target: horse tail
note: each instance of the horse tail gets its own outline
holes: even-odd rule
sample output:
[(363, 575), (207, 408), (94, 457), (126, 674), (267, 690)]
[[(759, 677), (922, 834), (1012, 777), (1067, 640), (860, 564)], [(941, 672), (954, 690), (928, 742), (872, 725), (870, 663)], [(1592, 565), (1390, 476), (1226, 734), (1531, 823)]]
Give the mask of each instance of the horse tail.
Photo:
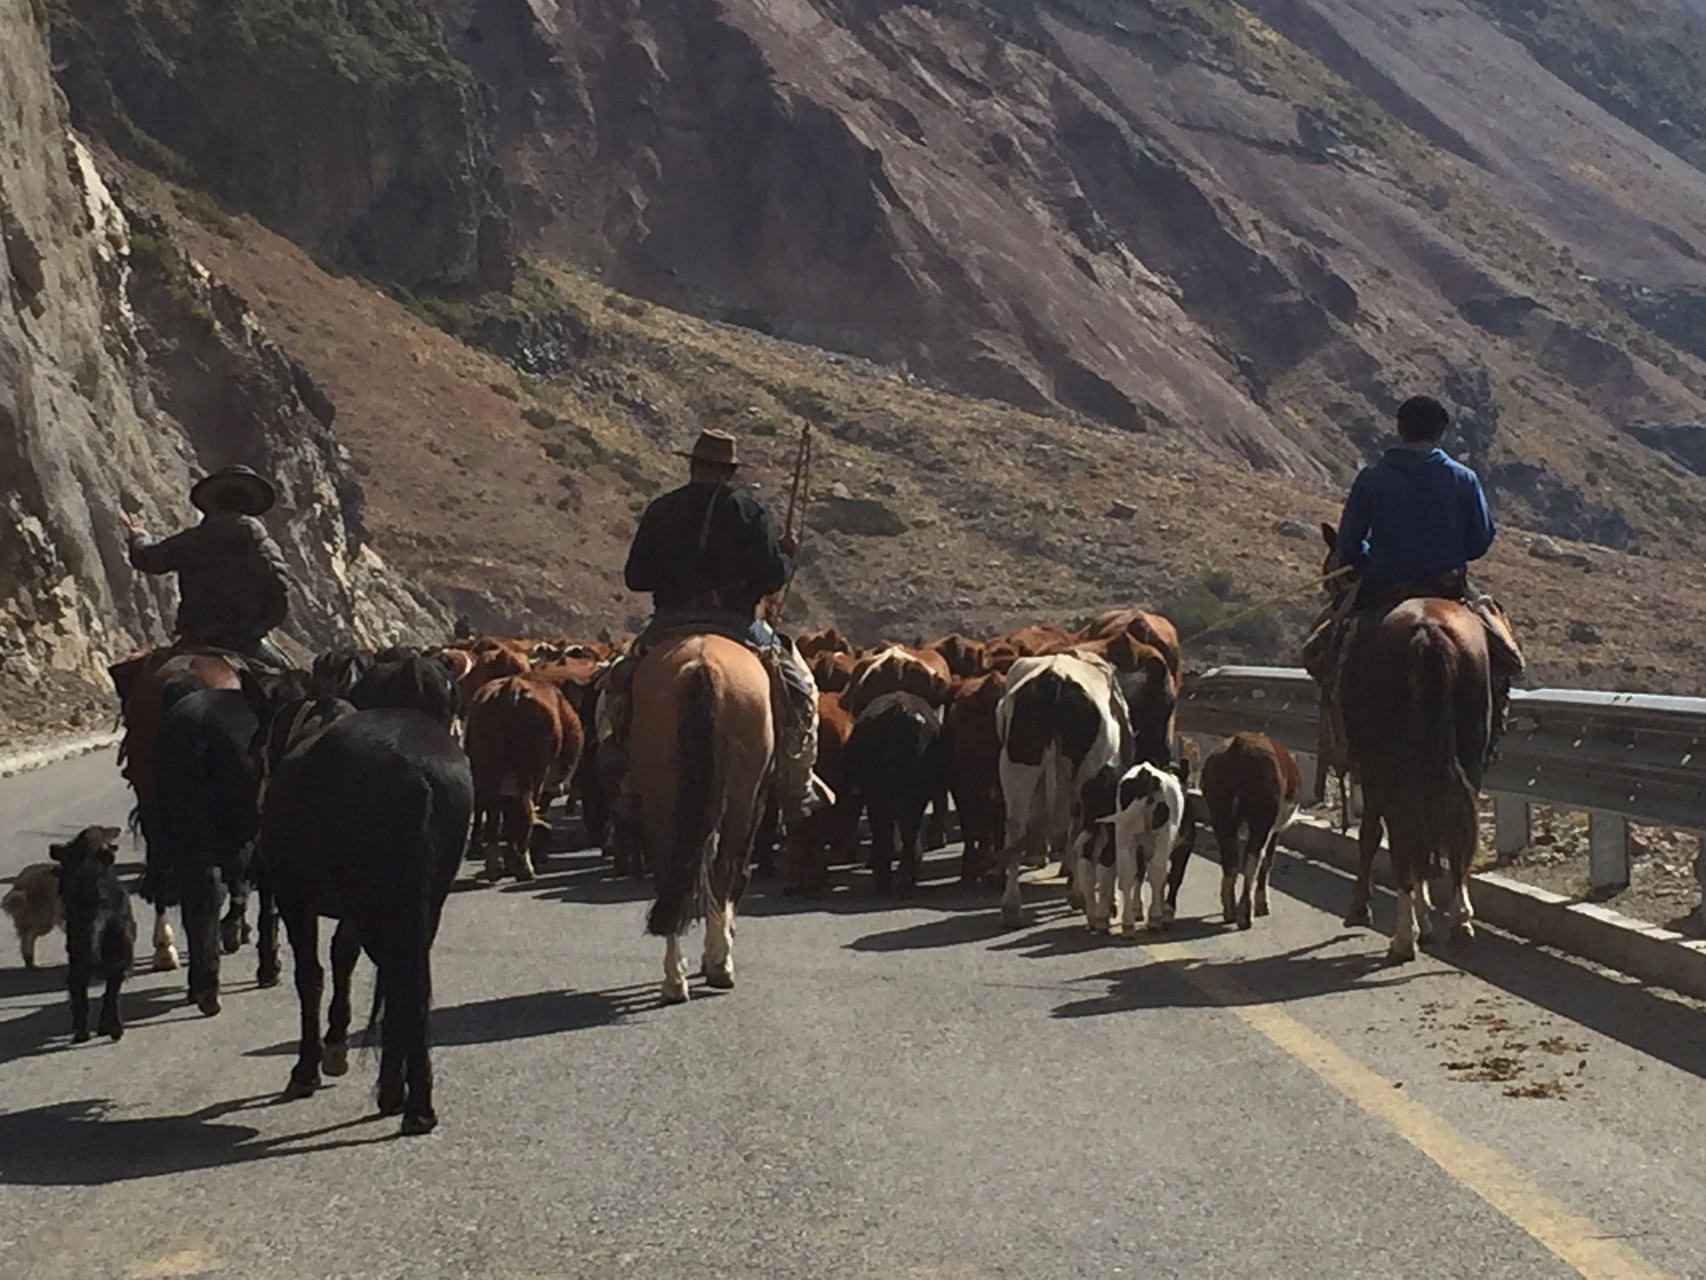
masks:
[(388, 1039), (406, 1055), (399, 1065), (406, 1073), (407, 1049), (427, 1034), (427, 1018), (431, 1002), (430, 953), (436, 931), (435, 868), (440, 858), (432, 782), (422, 775), (409, 779), (410, 802), (401, 806), (395, 824), (399, 858), (395, 884), (375, 905), (380, 939), (361, 938), (365, 945), (379, 944), (384, 960), (380, 963), (364, 1039), (369, 1048)]
[(701, 664), (692, 672), (679, 713), (676, 760), (676, 790), (671, 837), (656, 868), (657, 896), (647, 918), (647, 933), (665, 938), (679, 935), (702, 911), (710, 842), (717, 825), (714, 732), (714, 692), (710, 670)]
[(1431, 621), (1418, 628), (1412, 637), (1410, 703), (1405, 720), (1404, 750), (1400, 758), (1415, 762), (1415, 785), (1403, 789), (1404, 794), (1415, 797), (1414, 809), (1406, 818), (1425, 840), (1429, 853), (1428, 874), (1436, 871), (1440, 846), (1460, 839), (1466, 826), (1472, 836), (1477, 822), (1474, 788), (1462, 764), (1458, 750), (1457, 697), (1452, 670), (1452, 646), (1449, 632)]

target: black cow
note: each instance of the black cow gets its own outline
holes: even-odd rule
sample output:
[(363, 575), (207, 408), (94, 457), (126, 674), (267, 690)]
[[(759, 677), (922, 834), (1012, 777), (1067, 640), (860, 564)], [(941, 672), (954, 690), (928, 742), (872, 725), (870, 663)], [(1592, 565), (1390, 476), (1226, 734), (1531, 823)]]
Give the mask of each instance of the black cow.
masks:
[(311, 668), (310, 689), (315, 695), (347, 699), (356, 686), (375, 664), (376, 658), (372, 652), (353, 648), (332, 649), (315, 657)]
[(460, 710), (460, 693), (455, 679), (445, 665), (431, 658), (414, 655), (391, 661), (378, 660), (359, 680), (348, 695), (348, 699), (357, 709), (413, 709), (449, 729)]
[(119, 998), (121, 986), (134, 958), (136, 927), (128, 896), (114, 869), (118, 828), (88, 827), (68, 843), (50, 845), (64, 917), (68, 963), (68, 981), (74, 1040), (80, 1043), (90, 1039), (88, 985), (97, 973), (106, 981), (98, 1028), (100, 1033), (118, 1041), (124, 1034)]
[[(286, 754), (270, 763), (260, 827), (267, 873), (294, 952), (302, 1031), (299, 1055), (285, 1097), (305, 1097), (319, 1087), (322, 1073), (340, 1075), (346, 1068), (350, 977), (359, 944), (379, 970), (372, 1020), (381, 1021), (380, 1114), (402, 1114), (403, 1133), (424, 1133), (435, 1127), (427, 1024), (431, 991), (430, 952), (445, 901), (467, 845), (474, 798), (469, 761), (444, 726), (416, 709), (351, 711), (281, 746)], [(333, 941), (334, 995), (326, 1041), (321, 1040), (320, 1007), (324, 977), (318, 955), (318, 917), (341, 921)], [(294, 716), (294, 707), (274, 701), (261, 712), (272, 722)]]
[[(203, 1014), (219, 1013), (220, 949), (234, 953), (248, 934), (247, 901), (255, 876), (254, 859), (259, 773), (250, 751), (260, 723), (245, 691), (198, 688), (177, 699), (166, 711), (152, 750), (156, 819), (148, 838), (142, 895), (159, 906), (181, 904), (189, 951), (189, 994)], [(280, 675), (244, 673), (245, 684), (281, 697), (305, 691), (308, 678), (299, 672)], [(269, 986), (277, 983), (276, 959), (261, 948), (259, 985)], [(232, 901), (221, 931), (219, 913), (222, 896), (228, 892)], [(263, 882), (263, 917), (270, 907)]]
[(947, 783), (947, 755), (939, 712), (924, 699), (909, 693), (890, 693), (880, 696), (863, 710), (855, 722), (846, 750), (845, 774), (854, 803), (863, 802), (867, 809), (872, 839), (871, 864), (879, 891), (890, 889), (896, 833), (900, 842), (900, 867), (905, 890), (917, 887), (920, 834), (927, 806)]

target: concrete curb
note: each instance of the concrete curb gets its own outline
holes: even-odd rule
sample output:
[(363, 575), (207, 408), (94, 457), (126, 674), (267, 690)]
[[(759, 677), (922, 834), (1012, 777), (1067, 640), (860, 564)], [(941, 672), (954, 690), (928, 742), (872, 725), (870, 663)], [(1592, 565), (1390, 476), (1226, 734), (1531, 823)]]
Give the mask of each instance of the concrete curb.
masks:
[[(1706, 999), (1706, 943), (1592, 904), (1579, 903), (1490, 871), (1473, 876), (1472, 896), (1476, 917), (1494, 926), (1626, 974), (1645, 983), (1662, 986), (1696, 998)], [(1301, 819), (1281, 836), (1280, 845), (1305, 857), (1354, 874), (1358, 861), (1356, 839), (1309, 819)], [(1376, 858), (1375, 880), (1391, 888), (1390, 866), (1386, 858)]]
[(73, 758), (114, 746), (120, 741), (121, 734), (117, 732), (103, 732), (62, 739), (37, 747), (0, 756), (0, 778), (6, 777), (46, 767)]

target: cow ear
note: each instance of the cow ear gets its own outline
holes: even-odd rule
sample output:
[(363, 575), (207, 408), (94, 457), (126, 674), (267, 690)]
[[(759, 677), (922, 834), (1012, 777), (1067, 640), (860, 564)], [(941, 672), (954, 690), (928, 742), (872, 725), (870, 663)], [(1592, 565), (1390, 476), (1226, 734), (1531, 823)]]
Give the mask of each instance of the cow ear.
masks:
[(49, 853), (50, 859), (56, 863), (63, 864), (68, 847), (66, 844), (50, 844)]
[(1324, 543), (1329, 551), (1336, 552), (1337, 548), (1337, 530), (1333, 525), (1322, 521), (1320, 528)]
[(1171, 815), (1169, 805), (1165, 802), (1160, 802), (1154, 806), (1151, 818), (1151, 825), (1153, 829), (1160, 829), (1166, 825)]

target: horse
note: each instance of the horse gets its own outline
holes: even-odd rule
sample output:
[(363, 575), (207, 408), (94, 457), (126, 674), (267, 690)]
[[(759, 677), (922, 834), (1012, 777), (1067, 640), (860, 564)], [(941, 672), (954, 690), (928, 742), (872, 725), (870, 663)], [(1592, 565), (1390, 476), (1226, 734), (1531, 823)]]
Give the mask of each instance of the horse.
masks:
[(1485, 766), (1492, 727), (1492, 688), (1486, 630), (1478, 617), (1460, 602), (1425, 597), (1406, 600), (1379, 617), (1365, 618), (1346, 655), (1343, 694), (1346, 739), (1362, 779), (1364, 810), (1359, 838), (1360, 865), (1346, 924), (1369, 925), (1370, 874), (1384, 824), (1399, 894), (1397, 923), (1388, 954), (1393, 963), (1413, 960), (1417, 943), (1431, 940), (1430, 903), (1426, 881), (1443, 853), (1454, 889), (1449, 925), (1454, 940), (1474, 936), (1469, 880), (1478, 837), (1477, 798)]
[[(380, 1023), (379, 1113), (402, 1116), (403, 1134), (426, 1133), (436, 1126), (429, 1047), (430, 953), (450, 888), (466, 850), (474, 802), (470, 765), (446, 727), (414, 709), (357, 710), (341, 703), (289, 701), (252, 687), (246, 691), (263, 725), (260, 747), (269, 766), (260, 822), (263, 861), (293, 952), (301, 1018), (299, 1052), (284, 1097), (307, 1097), (319, 1088), (322, 1076), (347, 1072), (351, 977), (358, 951), (365, 950), (379, 972), (370, 1024)], [(319, 1007), (324, 977), (318, 954), (318, 919), (323, 915), (340, 920), (332, 940), (333, 996), (324, 1041)]]
[[(108, 667), (120, 702), (123, 731), (119, 755), (120, 770), (137, 799), (129, 819), (133, 834), (140, 831), (146, 849), (157, 837), (158, 824), (153, 781), (153, 745), (169, 702), (196, 688), (238, 689), (240, 676), (232, 658), (217, 650), (179, 645), (139, 653)], [(152, 968), (156, 971), (176, 970), (181, 961), (166, 913), (170, 895), (155, 901)]]
[(689, 999), (680, 938), (691, 921), (703, 913), (706, 923), (703, 970), (708, 987), (725, 990), (734, 987), (732, 943), (735, 908), (749, 878), (751, 850), (765, 807), (774, 747), (770, 679), (760, 659), (739, 641), (717, 634), (680, 634), (664, 637), (640, 659), (633, 674), (628, 782), (640, 803), (644, 860), (654, 869), (655, 899), (646, 918), (649, 934), (666, 939), (662, 999), (668, 1004)]

